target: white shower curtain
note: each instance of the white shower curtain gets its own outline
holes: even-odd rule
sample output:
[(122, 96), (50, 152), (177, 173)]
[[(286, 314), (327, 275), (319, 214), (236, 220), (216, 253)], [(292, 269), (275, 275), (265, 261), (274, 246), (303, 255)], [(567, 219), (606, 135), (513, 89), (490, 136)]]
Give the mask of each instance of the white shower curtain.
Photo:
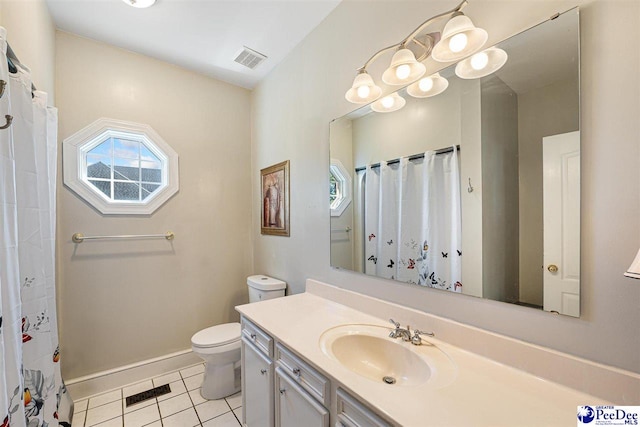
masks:
[(0, 364), (0, 426), (27, 426), (31, 427), (69, 425), (71, 401), (60, 375), (57, 322), (55, 299), (55, 203), (57, 135), (57, 110), (46, 106), (46, 93), (36, 91), (32, 100), (30, 72), (25, 67), (18, 67), (18, 73), (9, 74), (6, 55), (6, 31), (0, 27), (0, 79), (8, 83), (0, 102), (0, 117), (10, 114), (14, 121), (8, 129), (0, 130), (0, 155), (1, 159), (0, 184), (0, 210), (2, 214), (2, 232), (0, 236)]
[(406, 157), (391, 165), (381, 161), (379, 169), (367, 165), (364, 177), (357, 182), (364, 187), (364, 212), (364, 271), (368, 274), (415, 284), (458, 292), (462, 292), (461, 273), (461, 232), (460, 183), (457, 150), (454, 146), (452, 152), (439, 154), (434, 151), (425, 152), (424, 158), (411, 160)]

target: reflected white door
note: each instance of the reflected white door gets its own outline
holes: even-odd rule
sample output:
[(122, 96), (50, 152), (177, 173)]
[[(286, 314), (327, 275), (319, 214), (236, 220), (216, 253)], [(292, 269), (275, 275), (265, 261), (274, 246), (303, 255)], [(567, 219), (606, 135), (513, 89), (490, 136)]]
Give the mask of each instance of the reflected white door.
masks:
[(580, 145), (580, 135), (577, 131), (543, 138), (544, 246), (544, 310), (578, 317), (580, 313)]

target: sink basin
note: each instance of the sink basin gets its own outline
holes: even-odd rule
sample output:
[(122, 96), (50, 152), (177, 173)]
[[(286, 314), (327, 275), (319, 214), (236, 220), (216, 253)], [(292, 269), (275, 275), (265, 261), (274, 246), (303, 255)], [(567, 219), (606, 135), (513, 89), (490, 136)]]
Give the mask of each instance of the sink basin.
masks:
[(443, 386), (453, 381), (456, 371), (455, 366), (449, 357), (437, 347), (425, 341), (420, 346), (387, 337), (391, 328), (373, 325), (349, 324), (332, 328), (324, 332), (320, 338), (320, 346), (325, 355), (338, 362), (344, 367), (361, 376), (378, 383), (399, 386), (417, 386), (428, 383), (434, 386)]

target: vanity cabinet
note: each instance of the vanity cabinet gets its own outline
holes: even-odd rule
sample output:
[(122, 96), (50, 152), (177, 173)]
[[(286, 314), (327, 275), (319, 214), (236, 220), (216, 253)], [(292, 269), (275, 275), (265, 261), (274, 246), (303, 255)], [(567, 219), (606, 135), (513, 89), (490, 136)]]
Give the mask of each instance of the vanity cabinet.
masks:
[(256, 325), (243, 317), (241, 321), (242, 327), (242, 373), (243, 425), (250, 427), (329, 427), (332, 419), (336, 427), (386, 427), (390, 425), (343, 390), (334, 382), (333, 388), (330, 380), (304, 359), (300, 357), (280, 342), (276, 343), (274, 339)]

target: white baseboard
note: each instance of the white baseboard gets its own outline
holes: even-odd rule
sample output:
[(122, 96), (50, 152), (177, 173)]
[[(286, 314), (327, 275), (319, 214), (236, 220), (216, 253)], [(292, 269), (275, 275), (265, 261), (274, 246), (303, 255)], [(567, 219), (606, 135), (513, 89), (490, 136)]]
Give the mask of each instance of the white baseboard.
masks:
[(74, 401), (86, 398), (94, 395), (99, 394), (150, 378), (174, 371), (179, 370), (198, 363), (204, 362), (189, 349), (185, 350), (150, 359), (85, 376), (72, 379), (65, 381), (68, 391)]

